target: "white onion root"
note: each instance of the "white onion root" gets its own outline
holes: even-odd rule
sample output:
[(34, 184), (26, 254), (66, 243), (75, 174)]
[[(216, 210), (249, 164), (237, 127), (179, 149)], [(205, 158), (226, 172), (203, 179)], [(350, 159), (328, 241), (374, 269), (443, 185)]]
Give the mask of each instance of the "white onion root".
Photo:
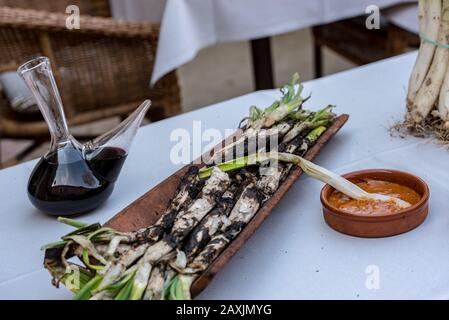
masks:
[(438, 99), (443, 82), (446, 75), (447, 67), (449, 60), (449, 49), (442, 46), (448, 45), (449, 41), (449, 0), (443, 0), (443, 3), (441, 19), (441, 26), (438, 39), (439, 46), (437, 48), (431, 65), (427, 75), (413, 102), (410, 114), (415, 123), (419, 123), (423, 121), (433, 109)]
[[(407, 98), (407, 105), (410, 111), (418, 91), (421, 87), (430, 67), (436, 48), (434, 44), (422, 40), (417, 58), (409, 82), (409, 86)], [(437, 39), (440, 28), (441, 8), (442, 10), (441, 0), (419, 0), (420, 33), (431, 39)]]

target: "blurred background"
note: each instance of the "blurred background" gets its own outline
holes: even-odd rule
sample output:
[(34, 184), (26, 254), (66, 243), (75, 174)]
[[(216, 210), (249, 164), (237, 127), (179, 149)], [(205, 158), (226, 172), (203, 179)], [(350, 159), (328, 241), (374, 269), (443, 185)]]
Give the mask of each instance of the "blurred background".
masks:
[[(46, 125), (29, 94), (14, 72), (20, 64), (35, 56), (46, 54), (51, 60), (71, 130), (79, 139), (88, 139), (115, 125), (148, 96), (154, 103), (145, 123), (157, 121), (257, 90), (281, 87), (297, 70), (303, 81), (324, 76), (413, 50), (419, 47), (417, 1), (389, 0), (338, 0), (318, 1), (296, 0), (131, 0), (0, 0), (0, 166), (5, 167), (40, 156), (47, 150), (48, 136)], [(370, 4), (380, 7), (379, 28), (367, 29), (366, 20), (376, 11), (365, 12)], [(66, 28), (67, 17), (77, 13), (68, 9), (68, 5), (76, 5), (81, 15), (80, 29)], [(150, 87), (150, 79), (154, 80), (154, 86)]]

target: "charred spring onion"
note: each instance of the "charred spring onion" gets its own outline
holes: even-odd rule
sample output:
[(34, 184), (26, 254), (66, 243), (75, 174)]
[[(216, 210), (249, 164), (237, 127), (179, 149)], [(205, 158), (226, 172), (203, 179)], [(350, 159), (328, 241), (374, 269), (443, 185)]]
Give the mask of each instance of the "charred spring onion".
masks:
[[(302, 108), (302, 104), (306, 101), (301, 95), (303, 89), (303, 85), (298, 85), (298, 89), (295, 88), (299, 79), (299, 74), (294, 74), (291, 83), (285, 86), (281, 90), (284, 94), (281, 100), (276, 101), (262, 112), (256, 107), (250, 107), (250, 116), (241, 137), (234, 142), (221, 149), (216, 151), (208, 163), (219, 163), (231, 159), (235, 150), (243, 150), (246, 141), (259, 138), (260, 140), (263, 135), (269, 137), (275, 135), (283, 136), (290, 128), (289, 123), (279, 123), (283, 120), (293, 114), (296, 114)], [(272, 128), (277, 123), (278, 127)]]
[[(297, 86), (298, 77), (296, 73), (291, 82), (282, 89), (283, 97), (263, 110), (254, 106), (250, 108), (250, 114), (241, 124), (243, 134), (238, 140), (215, 153), (210, 164), (214, 165), (202, 169), (192, 166), (181, 180), (174, 196), (161, 218), (152, 226), (133, 232), (124, 233), (96, 224), (86, 224), (62, 217), (60, 221), (73, 227), (74, 231), (62, 237), (60, 241), (45, 246), (44, 265), (52, 275), (54, 284), (63, 283), (75, 293), (75, 299), (109, 300), (138, 299), (182, 299), (190, 297), (190, 287), (194, 280), (211, 265), (215, 259), (255, 216), (262, 205), (274, 194), (293, 166), (302, 163), (299, 159), (311, 148), (335, 118), (331, 106), (315, 112), (303, 109), (303, 104), (308, 98), (301, 97), (302, 85)], [(68, 259), (76, 255), (82, 264), (78, 265)], [(271, 164), (270, 160), (280, 161), (275, 165)], [(259, 144), (260, 141), (271, 141), (267, 144)], [(229, 156), (231, 161), (220, 162)], [(237, 157), (241, 151), (243, 157)], [(251, 146), (254, 140), (256, 147)], [(276, 143), (270, 143), (274, 138)]]

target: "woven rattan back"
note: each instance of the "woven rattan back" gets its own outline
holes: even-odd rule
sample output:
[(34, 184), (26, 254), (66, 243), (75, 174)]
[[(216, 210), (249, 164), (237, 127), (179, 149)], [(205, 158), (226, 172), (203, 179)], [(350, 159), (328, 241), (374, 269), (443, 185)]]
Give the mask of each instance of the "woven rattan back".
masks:
[(66, 14), (0, 7), (0, 71), (14, 70), (23, 62), (35, 56), (44, 55), (50, 58), (69, 122), (82, 123), (109, 116), (125, 114), (135, 108), (140, 101), (147, 98), (153, 99), (152, 113), (158, 108), (164, 111), (155, 111), (165, 117), (180, 112), (179, 90), (176, 75), (171, 73), (156, 84), (152, 89), (149, 85), (158, 40), (159, 26), (145, 23), (117, 21), (107, 18), (82, 16), (80, 21), (81, 29), (70, 30), (65, 27)]

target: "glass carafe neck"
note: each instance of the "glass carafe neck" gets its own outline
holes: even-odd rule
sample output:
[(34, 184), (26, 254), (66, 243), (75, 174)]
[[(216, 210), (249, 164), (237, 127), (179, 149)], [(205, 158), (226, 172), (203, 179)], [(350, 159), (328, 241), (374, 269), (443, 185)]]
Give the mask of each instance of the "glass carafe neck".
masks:
[(63, 144), (72, 139), (69, 133), (60, 95), (54, 78), (49, 59), (45, 57), (40, 57), (29, 61), (19, 67), (18, 72), (22, 77), (30, 89), (34, 96), (42, 114), (48, 126), (51, 135), (52, 147), (56, 147), (59, 143)]

